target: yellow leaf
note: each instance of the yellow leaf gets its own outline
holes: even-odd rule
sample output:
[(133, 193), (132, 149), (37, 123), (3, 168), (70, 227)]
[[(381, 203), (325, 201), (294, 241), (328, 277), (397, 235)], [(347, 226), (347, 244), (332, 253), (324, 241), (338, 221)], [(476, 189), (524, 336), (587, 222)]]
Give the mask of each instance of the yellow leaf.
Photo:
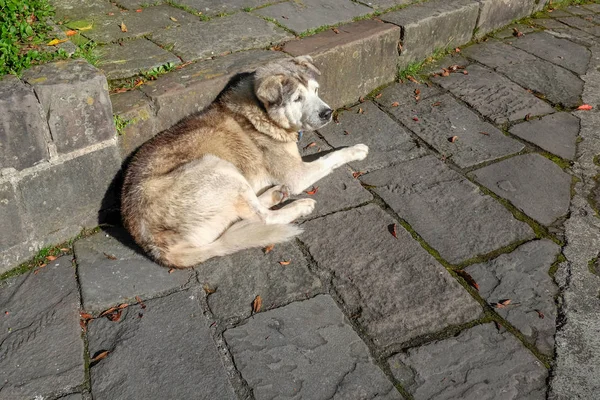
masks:
[(175, 18), (173, 17), (172, 17), (170, 17), (171, 20), (175, 22), (179, 21)]
[(54, 39), (47, 43), (48, 46), (54, 46), (61, 43), (65, 42), (69, 39)]
[(257, 295), (254, 300), (252, 306), (254, 314), (255, 313), (259, 312), (262, 306), (262, 300), (260, 295)]
[(120, 24), (120, 28), (122, 32), (127, 32), (127, 28), (125, 24), (123, 22)]

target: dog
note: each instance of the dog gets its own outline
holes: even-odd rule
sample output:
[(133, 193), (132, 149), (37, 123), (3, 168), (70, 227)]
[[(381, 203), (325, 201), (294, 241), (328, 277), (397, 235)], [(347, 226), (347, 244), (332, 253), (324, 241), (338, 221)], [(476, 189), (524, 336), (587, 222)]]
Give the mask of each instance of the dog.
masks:
[(312, 162), (303, 162), (297, 144), (300, 132), (319, 129), (331, 121), (333, 110), (319, 97), (317, 77), (320, 73), (308, 55), (269, 63), (251, 73), (241, 74), (238, 80), (229, 84), (205, 110), (187, 117), (142, 145), (127, 168), (122, 191), (121, 211), (124, 225), (139, 246), (160, 264), (168, 267), (187, 268), (214, 257), (227, 255), (241, 250), (288, 241), (303, 231), (291, 221), (312, 213), (316, 200), (305, 198), (296, 200), (276, 210), (270, 209), (292, 195), (296, 195), (347, 162), (365, 159), (369, 148), (362, 144), (335, 150)]

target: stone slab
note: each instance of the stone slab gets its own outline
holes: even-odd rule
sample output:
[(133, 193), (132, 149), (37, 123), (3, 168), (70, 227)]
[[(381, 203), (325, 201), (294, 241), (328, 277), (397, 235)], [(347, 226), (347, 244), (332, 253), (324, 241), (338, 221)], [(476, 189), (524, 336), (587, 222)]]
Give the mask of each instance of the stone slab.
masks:
[[(317, 201), (316, 206), (314, 211), (303, 219), (311, 219), (344, 209), (357, 206), (364, 203), (372, 200), (372, 195), (362, 187), (359, 180), (355, 179), (352, 174), (352, 170), (347, 166), (343, 166), (324, 178), (316, 182), (314, 186), (319, 188), (317, 192), (313, 195), (304, 195), (301, 197), (309, 197)], [(309, 132), (304, 134), (298, 144), (301, 154), (305, 162), (310, 162), (323, 155), (332, 148), (313, 132)], [(314, 141), (315, 145), (310, 147), (306, 147)]]
[(200, 111), (211, 103), (235, 74), (252, 71), (262, 64), (279, 59), (285, 56), (282, 52), (257, 50), (255, 51), (240, 52), (211, 60), (199, 62), (162, 76), (154, 81), (149, 81), (140, 88), (153, 102), (153, 106), (156, 110), (156, 128), (158, 132), (170, 127), (183, 118), (196, 112)]
[(113, 124), (112, 109), (108, 92), (108, 86), (105, 76), (97, 69), (84, 60), (75, 60), (59, 61), (32, 67), (23, 73), (24, 80), (32, 85), (45, 113), (53, 140), (59, 153), (67, 153), (114, 137), (116, 132)]
[(562, 25), (566, 28), (547, 30), (545, 32), (557, 38), (564, 39), (568, 40), (574, 43), (587, 47), (592, 47), (597, 43), (598, 39), (597, 37), (590, 34), (574, 28), (564, 25)]
[(81, 288), (83, 307), (88, 312), (96, 313), (122, 303), (136, 302), (135, 296), (139, 296), (144, 299), (157, 297), (173, 291), (180, 290), (194, 283), (195, 274), (193, 270), (175, 270), (170, 273), (168, 268), (162, 267), (146, 257), (142, 250), (138, 247), (124, 230), (114, 228), (77, 241), (74, 246), (78, 272)]
[[(340, 112), (338, 119), (339, 123), (334, 122), (319, 130), (319, 132), (329, 144), (336, 148), (362, 143), (369, 146), (369, 154), (365, 160), (348, 163), (356, 171), (366, 172), (382, 168), (398, 162), (405, 161), (425, 155), (426, 150), (399, 125), (383, 112), (372, 102), (366, 102), (357, 105), (346, 111)], [(363, 110), (359, 115), (358, 110)]]
[[(34, 222), (36, 238), (50, 240), (64, 240), (75, 235), (84, 227), (92, 228), (98, 225), (99, 211), (108, 209), (115, 204), (115, 193), (108, 190), (120, 167), (121, 161), (115, 146), (110, 146), (81, 156), (44, 169), (37, 170), (23, 177), (17, 184), (23, 200), (22, 205), (30, 220)], [(59, 237), (52, 239), (54, 232), (60, 231), (64, 226), (69, 232), (66, 237)]]
[[(168, 29), (174, 29), (178, 26), (199, 20), (196, 16), (174, 7), (167, 5), (160, 5), (142, 8), (142, 12), (136, 12), (135, 10), (118, 12), (113, 15), (105, 15), (101, 17), (93, 18), (84, 18), (83, 20), (67, 23), (67, 27), (76, 27), (72, 24), (84, 24), (88, 22), (92, 25), (92, 29), (86, 30), (81, 35), (99, 44), (105, 44), (118, 41), (123, 39), (140, 37), (148, 35)], [(122, 22), (126, 27), (125, 33), (121, 26)]]
[(515, 219), (507, 210), (492, 198), (481, 193), (476, 186), (432, 156), (428, 156), (390, 168), (374, 172), (359, 178), (366, 184), (375, 186), (375, 190), (392, 209), (402, 218), (407, 221), (416, 232), (448, 262), (458, 264), (477, 255), (485, 254), (515, 242), (532, 238), (534, 233), (528, 225)]
[(229, 381), (202, 310), (199, 305), (199, 293), (191, 291), (183, 291), (158, 299), (144, 301), (145, 309), (139, 305), (131, 306), (123, 310), (119, 321), (113, 322), (106, 318), (95, 319), (88, 323), (88, 333), (89, 351), (92, 357), (104, 351), (109, 351), (107, 356), (90, 367), (93, 399), (140, 398), (184, 399), (189, 397), (192, 392), (200, 399), (235, 399), (236, 397)]
[(479, 285), (479, 294), (490, 304), (495, 304), (507, 299), (511, 300), (510, 304), (502, 308), (495, 308), (495, 311), (515, 327), (533, 344), (542, 352), (547, 355), (552, 356), (554, 349), (554, 338), (557, 314), (556, 310), (555, 299), (558, 289), (548, 272), (557, 255), (560, 251), (560, 246), (547, 239), (536, 241), (528, 242), (509, 254), (504, 254), (486, 263), (472, 265), (465, 269)]
[(319, 77), (321, 97), (334, 109), (345, 105), (354, 103), (361, 97), (375, 89), (394, 80), (397, 72), (398, 44), (400, 37), (400, 28), (390, 24), (386, 24), (373, 20), (363, 20), (340, 27), (339, 33), (329, 30), (295, 41), (290, 41), (284, 45), (284, 51), (294, 56), (309, 54), (313, 57), (315, 64), (323, 74)]
[[(5, 250), (23, 241), (25, 241), (28, 235), (24, 227), (24, 223), (22, 215), (22, 210), (17, 195), (16, 191), (12, 183), (8, 182), (0, 183), (0, 204), (3, 204), (0, 208), (0, 218), (7, 229), (0, 230), (0, 250)], [(0, 268), (0, 273), (2, 273), (2, 268)]]
[[(262, 249), (254, 249), (242, 251), (229, 256), (211, 259), (195, 267), (200, 284), (216, 291), (208, 296), (208, 304), (213, 314), (220, 319), (240, 318), (248, 318), (252, 313), (252, 304), (257, 295), (261, 295), (263, 311), (282, 306), (293, 301), (304, 300), (324, 291), (319, 279), (309, 271), (307, 260), (294, 242), (283, 244), (275, 245), (274, 249), (266, 255)], [(281, 265), (279, 261), (290, 261), (290, 265)]]
[(33, 272), (0, 282), (0, 381), (2, 385), (1, 398), (6, 399), (45, 398), (67, 393), (84, 382), (84, 345), (79, 324), (79, 296), (75, 271), (71, 264), (71, 256), (65, 256), (48, 263), (48, 265)]
[(533, 21), (535, 25), (544, 27), (545, 29), (560, 30), (567, 28), (568, 26), (560, 22), (559, 20), (550, 18), (537, 18)]
[(524, 36), (513, 42), (513, 45), (541, 58), (568, 69), (578, 74), (582, 74), (586, 72), (588, 63), (589, 63), (591, 54), (585, 47), (568, 40), (559, 38), (544, 32), (538, 32)]
[(354, 319), (379, 348), (397, 347), (417, 337), (435, 333), (450, 326), (463, 324), (481, 316), (481, 308), (435, 259), (429, 254), (398, 224), (396, 228), (397, 239), (389, 232), (395, 221), (377, 206), (371, 204), (354, 210), (337, 213), (303, 224), (305, 231), (301, 238), (320, 268), (331, 272), (333, 276), (333, 290), (340, 297), (347, 315)]
[(542, 118), (532, 120), (515, 125), (510, 128), (510, 133), (530, 142), (535, 144), (545, 150), (566, 159), (571, 160), (575, 159), (576, 149), (576, 142), (579, 131), (579, 119), (571, 114), (562, 112), (549, 115)]
[(591, 34), (595, 36), (600, 36), (600, 26), (590, 21), (588, 21), (582, 18), (574, 17), (566, 17), (562, 18), (559, 18), (559, 21), (578, 29)]
[(245, 324), (224, 332), (224, 337), (230, 347), (235, 363), (243, 377), (253, 390), (256, 400), (269, 399), (303, 398), (310, 399), (402, 399), (400, 395), (369, 355), (368, 348), (354, 331), (331, 297), (323, 295), (306, 301), (293, 303), (285, 307), (259, 314)]
[(593, 11), (583, 6), (577, 5), (572, 5), (570, 6), (565, 8), (564, 10), (572, 14), (580, 16), (586, 16), (590, 14), (593, 14)]
[(479, 0), (481, 9), (477, 25), (477, 30), (474, 37), (480, 38), (492, 31), (502, 27), (514, 21), (530, 15), (533, 11), (536, 0)]
[(558, 218), (567, 214), (569, 208), (571, 176), (563, 171), (558, 165), (538, 154), (526, 154), (502, 161), (473, 172), (473, 176), (477, 181), (491, 190), (498, 195), (507, 199), (518, 208), (534, 219), (545, 225), (549, 225)]
[(182, 63), (178, 58), (145, 38), (141, 38), (122, 42), (118, 44), (110, 44), (99, 48), (98, 53), (99, 59), (98, 68), (103, 71), (108, 80), (126, 78), (131, 77), (140, 73), (149, 71), (155, 68), (168, 64), (176, 65)]
[(499, 72), (523, 87), (534, 91), (545, 96), (548, 100), (555, 104), (560, 104), (566, 107), (575, 107), (581, 103), (581, 96), (583, 89), (583, 81), (573, 73), (559, 66), (540, 59), (524, 51), (501, 42), (492, 41), (466, 48), (463, 54)]
[(357, 17), (372, 13), (372, 9), (361, 4), (347, 0), (303, 0), (300, 2), (282, 2), (265, 7), (255, 11), (255, 13), (268, 18), (275, 19), (282, 25), (298, 34), (324, 26), (333, 25), (350, 22)]
[[(386, 106), (386, 110), (391, 113), (407, 127), (440, 153), (462, 168), (473, 166), (521, 151), (524, 147), (521, 143), (509, 138), (492, 125), (482, 120), (473, 112), (455, 100), (451, 95), (435, 96), (422, 100), (416, 105), (408, 107), (391, 107), (389, 102)], [(450, 140), (453, 136), (458, 136), (454, 142)]]
[(469, 0), (459, 0), (450, 2), (443, 0), (433, 0), (412, 5), (397, 11), (380, 16), (383, 20), (402, 27), (402, 48), (399, 63), (400, 67), (404, 67), (416, 61), (420, 61), (431, 55), (437, 50), (444, 50), (465, 44), (471, 40), (479, 12), (479, 7), (477, 3)]
[(48, 152), (46, 142), (50, 137), (48, 126), (42, 109), (32, 89), (24, 84), (16, 77), (12, 75), (7, 75), (0, 82), (0, 170), (7, 168), (13, 168), (20, 170), (32, 166), (42, 160), (48, 159)]
[(436, 77), (432, 80), (463, 100), (482, 114), (497, 123), (502, 123), (524, 119), (527, 115), (534, 116), (552, 113), (554, 109), (521, 87), (502, 76), (486, 68), (476, 65), (470, 65), (468, 71), (468, 76), (461, 73), (453, 73), (446, 77)]
[(210, 16), (221, 16), (224, 14), (228, 14), (245, 9), (245, 10), (263, 6), (271, 3), (271, 0), (229, 0), (216, 2), (212, 0), (175, 0), (174, 3), (195, 11), (203, 15)]
[(159, 122), (156, 117), (152, 101), (140, 90), (133, 90), (123, 93), (112, 94), (110, 97), (113, 107), (113, 113), (128, 122), (118, 137), (119, 150), (122, 159), (125, 159), (142, 144), (147, 140), (153, 137), (158, 131), (158, 126)]
[(173, 28), (156, 32), (152, 37), (153, 41), (172, 52), (186, 61), (202, 60), (237, 51), (264, 48), (288, 39), (292, 38), (292, 35), (272, 23), (255, 16), (245, 13), (241, 13), (209, 21), (195, 21)]
[(435, 342), (419, 347), (410, 349), (391, 358), (389, 362), (392, 372), (406, 390), (417, 400), (432, 399), (441, 400), (461, 399), (465, 400), (494, 399), (522, 399), (541, 400), (546, 398), (546, 387), (545, 383), (548, 373), (540, 361), (535, 358), (523, 345), (508, 332), (502, 334), (498, 333), (493, 324), (484, 324), (470, 329), (455, 337)]
[(77, 20), (106, 15), (111, 12), (117, 14), (122, 10), (114, 4), (105, 0), (87, 0), (83, 2), (80, 0), (51, 0), (51, 4), (55, 10), (55, 14), (54, 18), (56, 22), (61, 21), (68, 21)]

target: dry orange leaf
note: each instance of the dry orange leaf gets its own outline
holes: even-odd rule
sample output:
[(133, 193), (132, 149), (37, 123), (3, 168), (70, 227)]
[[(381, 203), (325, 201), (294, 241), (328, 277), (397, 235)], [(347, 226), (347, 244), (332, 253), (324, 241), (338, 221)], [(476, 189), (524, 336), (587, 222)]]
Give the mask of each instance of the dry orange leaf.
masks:
[(463, 270), (456, 270), (457, 275), (458, 275), (462, 278), (471, 286), (475, 288), (475, 289), (479, 291), (479, 286), (476, 281), (472, 278), (472, 276), (465, 271)]
[(514, 28), (513, 29), (513, 36), (518, 37), (524, 36), (523, 35), (522, 31), (521, 33), (516, 27)]
[(467, 70), (463, 70), (463, 75), (468, 75), (468, 71)]
[(588, 111), (593, 109), (594, 108), (590, 105), (588, 104), (584, 104), (580, 106), (576, 109), (579, 110), (583, 110)]
[(441, 105), (441, 102), (437, 101), (438, 102), (434, 102), (432, 105), (432, 107), (436, 107)]
[(390, 105), (393, 107), (397, 107), (401, 104), (400, 103), (396, 101), (397, 102), (394, 102)]
[(72, 36), (77, 34), (78, 32), (75, 30), (69, 30), (65, 32), (66, 36)]
[(419, 89), (415, 89), (414, 93), (416, 96), (420, 95), (421, 91)]
[(356, 171), (358, 172), (353, 172), (353, 174), (352, 174), (355, 179), (363, 175), (365, 173), (361, 171)]
[(274, 248), (274, 244), (273, 244), (266, 246), (264, 249), (264, 253), (267, 254), (273, 250)]
[(448, 77), (450, 75), (449, 71), (448, 71), (444, 69), (442, 73), (441, 74), (442, 77)]
[(283, 266), (289, 265), (291, 262), (291, 258), (290, 260), (280, 261), (278, 263)]
[(407, 76), (407, 79), (412, 82), (418, 84), (419, 82), (412, 76)]
[(365, 99), (362, 95), (359, 99), (360, 104), (361, 103), (365, 102)]
[(123, 22), (120, 24), (120, 28), (122, 32), (127, 32), (127, 28), (125, 24)]
[(259, 312), (262, 306), (262, 300), (260, 295), (257, 295), (254, 300), (252, 306), (253, 312), (255, 313)]
[(99, 353), (96, 356), (90, 360), (90, 363), (93, 363), (101, 360), (107, 357), (109, 353), (109, 351), (103, 351)]
[(390, 233), (396, 238), (397, 238), (397, 225), (394, 223), (389, 226)]
[(142, 12), (144, 10), (141, 9), (137, 9), (134, 11), (138, 12)]
[(320, 187), (313, 187), (313, 189), (309, 191), (304, 192), (309, 195), (313, 195), (317, 193), (319, 188)]
[(87, 325), (85, 320), (81, 319), (80, 318), (79, 324), (80, 322), (80, 327), (84, 333), (87, 332)]
[(451, 136), (453, 137), (449, 137), (448, 140), (449, 142), (453, 143), (457, 141), (458, 140), (458, 136)]
[(304, 147), (304, 151), (305, 150), (316, 145), (316, 141), (315, 143), (314, 141), (310, 143)]
[(541, 319), (544, 319), (545, 316), (544, 313), (539, 310), (536, 309), (535, 311), (538, 313), (538, 317)]
[(45, 258), (49, 261), (53, 261), (57, 259), (57, 257), (52, 255), (50, 255)]
[(341, 33), (340, 32), (337, 28), (332, 28), (333, 32), (337, 34)]
[(116, 310), (118, 311), (106, 315), (107, 319), (108, 319), (113, 322), (116, 322), (120, 321), (122, 313), (122, 310)]
[(458, 46), (456, 49), (455, 47), (455, 52), (458, 53), (462, 52), (461, 51), (461, 50)]
[(203, 289), (207, 295), (208, 295), (212, 294), (216, 292), (216, 289), (211, 288), (207, 285), (205, 285), (204, 284)]
[(91, 314), (82, 312), (81, 314), (80, 312), (80, 318), (86, 321), (94, 318), (93, 317)]
[(169, 274), (173, 273), (175, 270), (174, 268), (170, 268), (168, 271)]
[(359, 114), (363, 114), (363, 112), (364, 112), (362, 108), (358, 108), (357, 113)]
[(374, 98), (376, 99), (379, 99), (382, 95), (382, 93), (377, 94)]

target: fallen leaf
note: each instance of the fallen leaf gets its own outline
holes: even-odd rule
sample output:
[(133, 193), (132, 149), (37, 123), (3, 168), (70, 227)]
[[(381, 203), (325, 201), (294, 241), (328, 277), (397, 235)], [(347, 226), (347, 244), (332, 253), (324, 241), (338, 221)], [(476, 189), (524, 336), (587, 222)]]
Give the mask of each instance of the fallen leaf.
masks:
[(489, 133), (481, 131), (479, 133), (483, 135), (489, 136)]
[(472, 278), (472, 276), (465, 271), (463, 270), (456, 270), (457, 275), (458, 275), (466, 281), (469, 285), (473, 287), (477, 290), (479, 291), (479, 286), (476, 281)]
[(68, 252), (70, 250), (67, 248), (60, 248), (59, 250), (64, 252)]
[(458, 136), (451, 136), (453, 137), (449, 137), (448, 140), (448, 141), (452, 143), (456, 142), (457, 139), (458, 141)]
[(441, 102), (437, 101), (438, 102), (434, 102), (432, 105), (432, 107), (436, 107), (441, 105)]
[(310, 143), (303, 148), (305, 150), (316, 145), (316, 141), (315, 143), (314, 141)]
[(594, 108), (590, 105), (588, 104), (584, 104), (582, 105), (578, 107), (577, 106), (577, 110), (583, 110), (588, 111), (593, 109)]
[(344, 135), (349, 135), (350, 133), (346, 130), (343, 131)]
[(455, 52), (458, 53), (462, 52), (461, 51), (461, 50), (458, 46), (456, 49), (455, 47)]
[(412, 120), (418, 122), (419, 120), (419, 118), (415, 116), (416, 117), (411, 118), (414, 119)]
[(110, 12), (106, 14), (109, 16), (114, 16), (114, 12)]
[(120, 304), (120, 305), (116, 307), (119, 309), (123, 309), (128, 307), (130, 305), (126, 303), (122, 303), (124, 304)]
[(468, 71), (467, 70), (463, 70), (462, 74), (463, 72), (463, 75), (468, 75)]
[(333, 32), (337, 34), (339, 34), (340, 33), (338, 29), (336, 28), (332, 28)]
[(511, 302), (511, 300), (509, 299), (502, 299), (504, 300), (500, 300), (499, 303), (505, 306), (509, 305)]
[(376, 99), (379, 99), (382, 95), (382, 93), (377, 94), (374, 98)]
[(257, 295), (254, 300), (252, 305), (252, 309), (254, 313), (255, 313), (259, 312), (262, 306), (262, 300), (260, 295)]
[(353, 174), (352, 174), (355, 179), (363, 175), (365, 173), (361, 171), (356, 171), (358, 172), (353, 172)]
[(309, 195), (313, 195), (317, 193), (319, 188), (320, 187), (314, 187), (313, 185), (313, 189), (309, 191), (305, 191), (305, 193)]
[(146, 307), (146, 305), (145, 305), (140, 297), (136, 295), (135, 298), (138, 303), (141, 307), (143, 309), (147, 308)]
[(106, 256), (105, 257), (111, 260), (117, 260), (117, 257), (113, 255), (106, 253), (102, 253)]
[(170, 17), (170, 21), (171, 19), (172, 21), (177, 22), (178, 20), (176, 18), (172, 17)]
[(268, 254), (270, 252), (274, 249), (274, 244), (273, 244), (266, 246), (264, 249), (264, 254)]
[(94, 363), (99, 361), (107, 357), (109, 353), (109, 351), (103, 351), (99, 353), (96, 356), (90, 360), (90, 363)]
[(175, 270), (174, 268), (170, 268), (168, 271), (169, 274), (173, 273)]
[(400, 103), (396, 101), (397, 102), (394, 102), (390, 105), (393, 107), (397, 107), (401, 104)]
[(57, 259), (58, 257), (51, 255), (50, 255), (45, 258), (49, 261), (53, 261)]
[(291, 262), (291, 260), (286, 260), (284, 261), (279, 261), (278, 263), (283, 266), (289, 265)]
[(365, 102), (365, 99), (362, 95), (359, 99), (360, 104), (361, 103)]
[(364, 112), (362, 108), (359, 108), (357, 112), (359, 114), (363, 114), (363, 112)]
[(69, 40), (67, 39), (54, 39), (47, 43), (47, 46), (54, 46), (58, 44), (63, 43)]
[(79, 324), (80, 322), (80, 327), (85, 334), (87, 331), (87, 326), (86, 321), (85, 321), (82, 319), (80, 319)]
[(527, 114), (524, 119), (525, 121), (529, 121), (531, 117), (531, 115), (529, 114)]
[(420, 95), (421, 91), (419, 89), (415, 89), (414, 93), (416, 96)]
[(203, 287), (203, 289), (207, 295), (208, 295), (212, 294), (216, 292), (216, 289), (211, 288), (207, 285), (205, 284)]
[(93, 319), (93, 316), (91, 314), (83, 312), (80, 313), (80, 318), (85, 321), (87, 321)]
[(523, 35), (522, 31), (521, 33), (516, 27), (514, 28), (513, 29), (513, 36), (518, 37), (524, 36)]
[(544, 319), (545, 316), (544, 313), (539, 310), (536, 309), (535, 311), (538, 313), (538, 317), (541, 319)]
[(137, 13), (144, 11), (141, 9), (137, 9), (134, 11), (139, 12)]
[(441, 74), (442, 77), (448, 77), (450, 75), (449, 71), (448, 71), (444, 69), (442, 73)]
[(107, 319), (108, 319), (113, 322), (117, 322), (120, 321), (122, 313), (122, 311), (120, 310), (117, 310), (117, 311), (106, 315)]
[(123, 22), (120, 24), (120, 28), (122, 32), (127, 32), (127, 28), (125, 24)]
[(390, 225), (389, 224), (388, 228), (391, 234), (396, 238), (398, 237), (397, 234), (397, 226), (395, 223)]
[(77, 34), (78, 32), (75, 30), (69, 30), (65, 32), (66, 36), (72, 36)]
[(419, 80), (418, 82), (414, 77), (409, 75), (408, 77), (407, 75), (407, 79), (412, 82), (418, 84), (419, 84)]

